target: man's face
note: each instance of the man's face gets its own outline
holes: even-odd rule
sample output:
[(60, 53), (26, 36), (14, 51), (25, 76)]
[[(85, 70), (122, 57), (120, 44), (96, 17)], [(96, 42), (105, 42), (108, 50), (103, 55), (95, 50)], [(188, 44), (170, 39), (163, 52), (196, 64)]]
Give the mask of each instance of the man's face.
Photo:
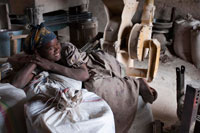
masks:
[(45, 58), (51, 61), (57, 61), (61, 59), (61, 46), (57, 39), (56, 38), (52, 40), (51, 41), (44, 45), (40, 48), (38, 49), (38, 53), (39, 53), (41, 57)]

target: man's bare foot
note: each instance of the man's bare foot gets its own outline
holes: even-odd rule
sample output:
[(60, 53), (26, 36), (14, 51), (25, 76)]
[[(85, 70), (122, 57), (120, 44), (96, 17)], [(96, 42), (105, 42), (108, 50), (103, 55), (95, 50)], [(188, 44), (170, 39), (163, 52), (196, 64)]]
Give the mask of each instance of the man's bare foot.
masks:
[(140, 84), (139, 91), (139, 93), (142, 97), (145, 102), (153, 103), (157, 98), (157, 94), (156, 90), (150, 87), (144, 79), (140, 78), (138, 79)]

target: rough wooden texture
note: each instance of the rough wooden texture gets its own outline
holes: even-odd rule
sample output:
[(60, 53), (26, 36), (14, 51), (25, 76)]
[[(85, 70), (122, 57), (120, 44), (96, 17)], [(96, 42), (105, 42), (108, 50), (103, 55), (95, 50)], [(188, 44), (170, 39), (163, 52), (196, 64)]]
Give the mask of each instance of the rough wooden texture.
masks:
[(23, 15), (26, 8), (29, 8), (34, 6), (34, 0), (8, 0), (10, 7), (9, 6), (10, 12), (11, 14), (22, 15)]
[(66, 10), (71, 6), (75, 6), (83, 4), (88, 4), (89, 2), (89, 0), (72, 0), (74, 1), (70, 0), (8, 0), (9, 4), (10, 4), (10, 8), (11, 14), (22, 15), (23, 15), (26, 8), (41, 6), (43, 6), (43, 13), (49, 12), (62, 9), (66, 9)]
[(132, 21), (132, 18), (134, 15), (137, 9), (138, 3), (138, 2), (134, 0), (130, 1), (131, 0), (126, 0), (125, 5), (123, 9), (123, 11), (121, 15), (121, 22), (120, 27), (118, 33), (117, 46), (116, 46), (118, 51), (119, 49), (120, 51), (121, 41), (122, 39), (126, 38), (127, 34), (127, 32), (129, 33), (131, 28), (133, 25), (131, 19)]
[(11, 29), (11, 25), (10, 20), (8, 14), (9, 16), (8, 5), (7, 4), (1, 3), (0, 4), (0, 29)]
[(26, 35), (18, 35), (14, 36), (16, 35), (12, 35), (10, 36), (10, 40), (11, 52), (10, 50), (11, 56), (17, 54), (17, 42), (18, 44), (17, 39), (27, 38), (26, 37), (28, 36)]
[(126, 68), (126, 74), (130, 76), (138, 77), (142, 77), (147, 79), (148, 82), (151, 82), (154, 78), (157, 72), (159, 64), (160, 52), (160, 44), (156, 39), (152, 39), (152, 40), (145, 41), (145, 43), (143, 45), (143, 49), (148, 48), (150, 49), (149, 52), (148, 64), (148, 68), (147, 69), (141, 68), (143, 69), (139, 68), (133, 68), (136, 66), (132, 67)]

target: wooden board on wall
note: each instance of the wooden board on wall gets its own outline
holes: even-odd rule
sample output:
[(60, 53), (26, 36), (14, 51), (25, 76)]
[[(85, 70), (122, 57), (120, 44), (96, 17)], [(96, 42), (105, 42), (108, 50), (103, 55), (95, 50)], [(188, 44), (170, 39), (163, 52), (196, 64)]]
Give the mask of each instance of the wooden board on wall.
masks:
[(67, 9), (71, 6), (75, 6), (83, 4), (86, 4), (90, 1), (88, 0), (72, 0), (74, 1), (70, 0), (8, 0), (10, 7), (10, 12), (11, 14), (20, 15), (24, 15), (24, 12), (26, 8), (31, 8), (32, 6), (32, 8), (36, 6), (37, 8), (37, 6), (41, 7), (42, 5), (43, 9), (43, 13), (45, 13), (57, 10), (63, 9)]
[(11, 29), (11, 25), (10, 21), (9, 16), (8, 4), (2, 3), (0, 3), (0, 29)]
[(26, 8), (29, 8), (34, 6), (34, 0), (8, 0), (9, 4), (9, 6), (10, 14), (23, 15), (24, 15), (24, 12)]

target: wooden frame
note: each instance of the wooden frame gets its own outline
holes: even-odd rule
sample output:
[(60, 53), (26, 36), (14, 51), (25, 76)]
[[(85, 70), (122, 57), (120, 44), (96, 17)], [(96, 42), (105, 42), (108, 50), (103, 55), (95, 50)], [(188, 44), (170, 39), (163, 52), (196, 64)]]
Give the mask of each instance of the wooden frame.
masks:
[(11, 51), (11, 56), (17, 54), (17, 41), (18, 39), (22, 39), (27, 37), (27, 35), (10, 35), (10, 45), (11, 49), (10, 53)]

